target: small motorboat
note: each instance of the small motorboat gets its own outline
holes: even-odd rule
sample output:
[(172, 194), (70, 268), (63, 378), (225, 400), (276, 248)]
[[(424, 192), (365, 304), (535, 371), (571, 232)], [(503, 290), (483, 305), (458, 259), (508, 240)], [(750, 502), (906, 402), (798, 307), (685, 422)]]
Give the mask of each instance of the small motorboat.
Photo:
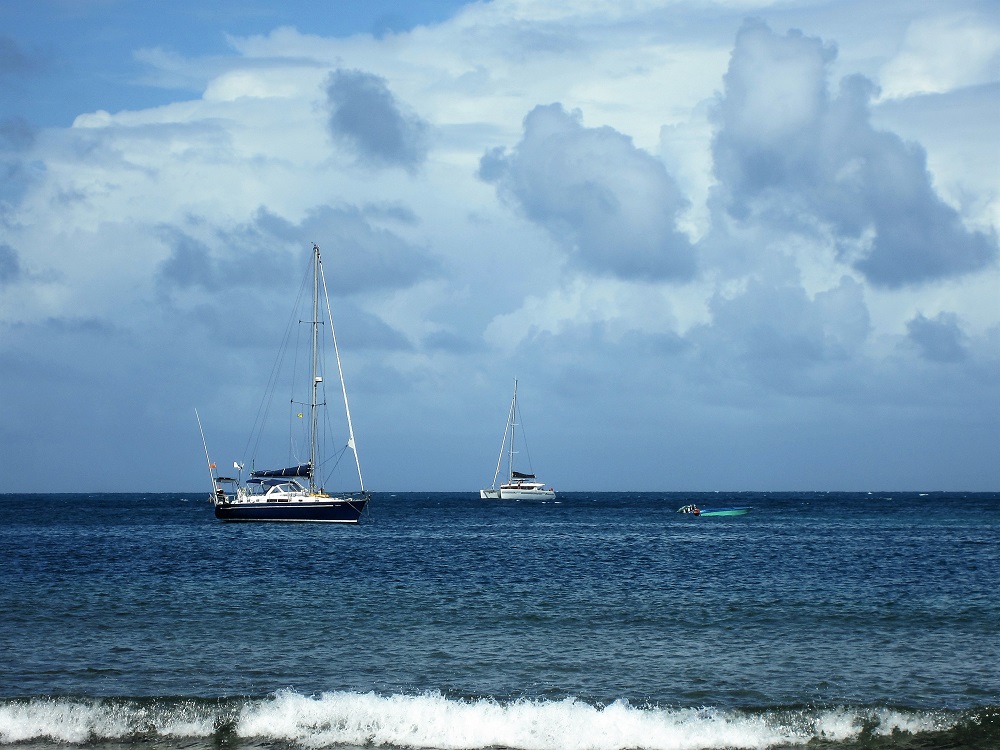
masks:
[(678, 509), (677, 512), (691, 514), (697, 516), (738, 516), (747, 514), (752, 508), (751, 506), (713, 508), (700, 508), (694, 504), (688, 504)]

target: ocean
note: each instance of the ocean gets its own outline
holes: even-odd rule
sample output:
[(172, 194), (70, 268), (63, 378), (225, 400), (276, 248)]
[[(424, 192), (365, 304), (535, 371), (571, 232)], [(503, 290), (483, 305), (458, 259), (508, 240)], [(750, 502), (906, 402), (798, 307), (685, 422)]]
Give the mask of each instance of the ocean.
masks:
[[(360, 525), (223, 523), (214, 519), (206, 493), (0, 495), (0, 747), (5, 748), (374, 748), (564, 750), (691, 750), (713, 748), (1000, 748), (1000, 493), (562, 493), (555, 502), (482, 501), (473, 493), (376, 493)], [(690, 502), (707, 506), (752, 505), (744, 517), (698, 517), (674, 511)]]

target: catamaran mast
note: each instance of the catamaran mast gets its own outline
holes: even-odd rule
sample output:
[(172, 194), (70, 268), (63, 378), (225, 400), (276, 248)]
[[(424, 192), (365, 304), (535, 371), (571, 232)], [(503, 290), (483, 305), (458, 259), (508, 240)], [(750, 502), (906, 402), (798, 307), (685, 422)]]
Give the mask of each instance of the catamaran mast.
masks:
[[(495, 489), (504, 454), (507, 449), (508, 432), (510, 432), (511, 443), (510, 447), (512, 452), (513, 446), (513, 426), (515, 412), (516, 396), (516, 379), (515, 382), (515, 395), (509, 411), (500, 451), (498, 455), (498, 459), (493, 481), (492, 488)], [(510, 459), (509, 457), (508, 468), (508, 483), (510, 480)]]
[(514, 470), (515, 434), (516, 421), (517, 417), (516, 403), (517, 387), (517, 380), (515, 377), (514, 382), (514, 389), (509, 420), (510, 428), (511, 432), (509, 449), (508, 472), (508, 483), (512, 482)]

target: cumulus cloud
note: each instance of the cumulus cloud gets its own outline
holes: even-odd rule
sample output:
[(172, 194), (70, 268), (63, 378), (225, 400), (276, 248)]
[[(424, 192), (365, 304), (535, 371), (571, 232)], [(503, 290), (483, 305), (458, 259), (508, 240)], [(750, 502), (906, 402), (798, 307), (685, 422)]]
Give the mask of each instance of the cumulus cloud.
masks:
[(695, 274), (695, 251), (686, 235), (677, 229), (677, 214), (689, 205), (662, 163), (634, 145), (629, 137), (609, 127), (585, 128), (579, 112), (567, 113), (560, 104), (535, 107), (524, 120), (522, 139), (511, 152), (499, 147), (486, 153), (480, 161), (479, 177), (495, 185), (501, 197), (524, 212), (527, 217), (545, 228), (565, 248), (573, 262), (590, 271), (635, 279), (689, 279)]
[(937, 196), (926, 163), (926, 154), (919, 145), (907, 143), (894, 134), (875, 130), (870, 123), (870, 102), (876, 91), (874, 84), (859, 75), (843, 79), (836, 97), (829, 94), (826, 79), (837, 50), (819, 40), (794, 31), (780, 37), (761, 21), (747, 21), (740, 30), (725, 79), (725, 91), (716, 108), (719, 127), (713, 146), (718, 194), (731, 216), (741, 220), (767, 221), (804, 230), (818, 226), (832, 233), (838, 257), (858, 270), (874, 285), (892, 288), (975, 272), (992, 263), (997, 255), (997, 236), (967, 229), (957, 211)]
[(837, 286), (810, 297), (801, 286), (754, 278), (737, 294), (717, 293), (711, 304), (712, 323), (694, 328), (689, 338), (696, 344), (704, 359), (706, 370), (719, 379), (756, 382), (779, 391), (797, 392), (816, 387), (814, 380), (823, 381), (826, 362), (855, 361), (870, 332), (871, 324), (861, 285), (849, 277), (844, 277)]
[(366, 291), (406, 288), (439, 272), (439, 265), (423, 251), (389, 230), (378, 226), (368, 217), (409, 220), (409, 214), (392, 207), (370, 207), (363, 209), (348, 206), (337, 208), (323, 206), (312, 209), (301, 222), (294, 223), (266, 209), (260, 209), (247, 224), (222, 232), (213, 232), (215, 249), (190, 231), (174, 226), (161, 227), (160, 235), (170, 248), (170, 256), (159, 265), (157, 282), (162, 292), (199, 288), (208, 292), (229, 288), (270, 288), (275, 279), (298, 273), (297, 254), (316, 240), (321, 244), (329, 289), (337, 294), (351, 294)]
[(210, 289), (217, 289), (221, 285), (207, 247), (196, 239), (180, 231), (165, 227), (164, 232), (169, 235), (169, 243), (171, 247), (171, 254), (160, 266), (158, 279), (162, 286), (185, 288), (200, 286)]
[(950, 91), (959, 88), (992, 82), (1000, 65), (1000, 24), (996, 13), (983, 14), (958, 11), (960, 12), (919, 19), (908, 26), (900, 53), (885, 65), (880, 74), (884, 97), (891, 98)]
[(293, 224), (270, 212), (262, 211), (255, 217), (254, 226), (263, 233), (266, 241), (273, 237), (300, 244), (303, 238), (318, 242), (323, 250), (324, 262), (331, 291), (347, 294), (376, 290), (404, 289), (440, 273), (439, 263), (423, 248), (416, 246), (379, 221), (406, 221), (409, 214), (403, 211), (375, 206), (358, 207), (344, 205), (315, 207), (300, 222)]
[(922, 357), (930, 361), (939, 362), (960, 362), (967, 358), (967, 337), (960, 325), (957, 316), (951, 313), (941, 313), (930, 319), (920, 313), (907, 323), (908, 340), (917, 347)]
[(416, 115), (405, 113), (384, 78), (359, 70), (337, 70), (330, 75), (325, 87), (330, 111), (329, 128), (334, 137), (351, 145), (363, 162), (380, 167), (401, 167), (413, 172), (427, 157), (428, 124)]

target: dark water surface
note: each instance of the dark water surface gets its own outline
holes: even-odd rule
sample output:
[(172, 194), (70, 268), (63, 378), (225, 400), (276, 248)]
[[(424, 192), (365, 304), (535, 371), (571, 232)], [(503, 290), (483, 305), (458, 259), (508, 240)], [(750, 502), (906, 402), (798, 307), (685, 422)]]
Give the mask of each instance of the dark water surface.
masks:
[[(57, 742), (97, 747), (364, 747), (577, 749), (770, 747), (871, 748), (1000, 748), (1000, 493), (567, 493), (550, 503), (482, 501), (474, 494), (377, 494), (361, 525), (229, 524), (216, 521), (203, 493), (140, 495), (0, 495), (0, 745), (38, 748)], [(685, 503), (754, 506), (747, 516), (700, 518), (674, 512)]]

